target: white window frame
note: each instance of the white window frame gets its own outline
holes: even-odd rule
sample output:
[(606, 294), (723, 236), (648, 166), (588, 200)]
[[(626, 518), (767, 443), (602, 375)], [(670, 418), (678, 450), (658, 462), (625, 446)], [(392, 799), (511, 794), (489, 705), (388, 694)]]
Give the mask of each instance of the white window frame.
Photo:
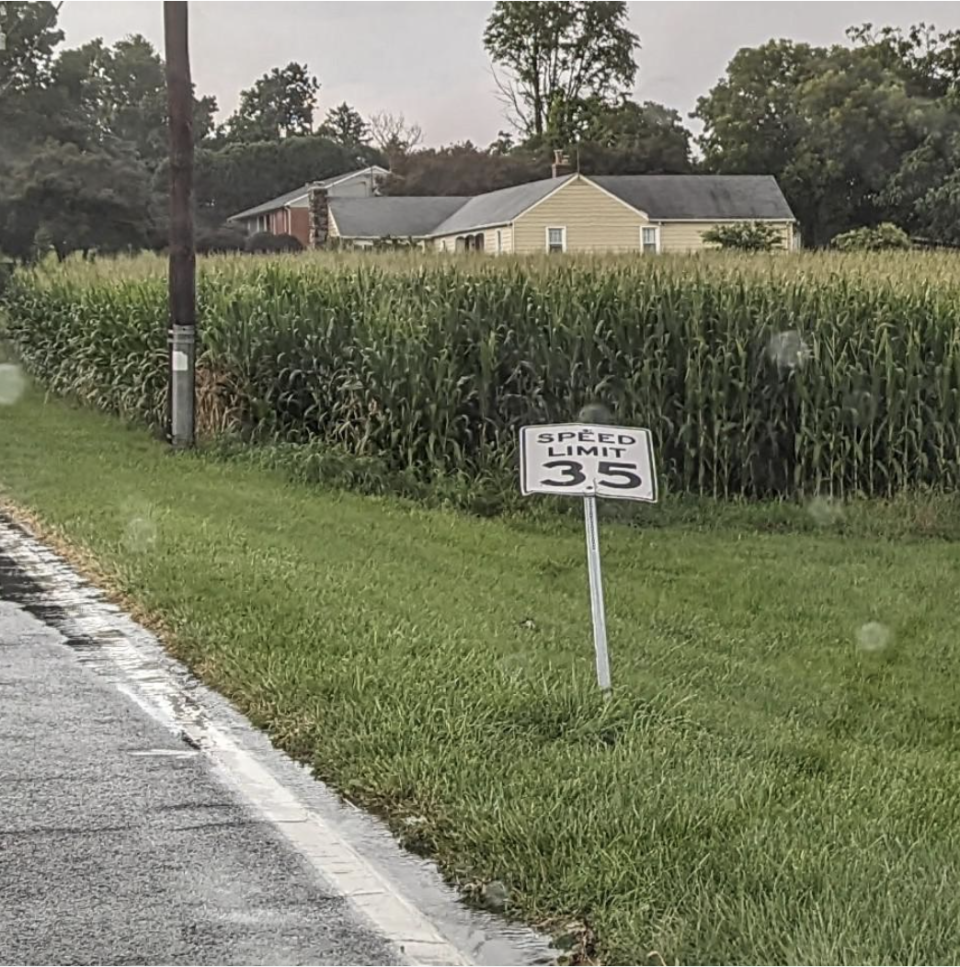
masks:
[(502, 230), (497, 228), (496, 233), (496, 254), (501, 255), (503, 252), (503, 247)]
[(561, 231), (561, 252), (564, 253), (567, 251), (567, 226), (561, 226), (553, 225), (545, 227), (545, 250), (547, 254), (552, 254), (550, 244), (550, 235), (551, 231)]
[(661, 254), (661, 226), (648, 224), (640, 227), (640, 248), (641, 254), (648, 254), (644, 241), (644, 230), (653, 230), (655, 234), (655, 245), (654, 254)]

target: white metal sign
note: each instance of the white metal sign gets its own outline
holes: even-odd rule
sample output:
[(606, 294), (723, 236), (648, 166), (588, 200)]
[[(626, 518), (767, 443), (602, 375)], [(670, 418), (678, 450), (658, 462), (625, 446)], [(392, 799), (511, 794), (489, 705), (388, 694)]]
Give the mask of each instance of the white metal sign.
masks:
[(584, 497), (591, 496), (657, 502), (657, 487), (650, 430), (585, 424), (525, 426), (521, 431), (521, 490), (526, 495), (538, 493)]
[(583, 424), (529, 426), (521, 429), (521, 491), (525, 495), (538, 493), (584, 497), (584, 506), (588, 570), (598, 683), (608, 698), (612, 687), (608, 652), (600, 559), (596, 500), (597, 496), (657, 502), (657, 486), (650, 430)]

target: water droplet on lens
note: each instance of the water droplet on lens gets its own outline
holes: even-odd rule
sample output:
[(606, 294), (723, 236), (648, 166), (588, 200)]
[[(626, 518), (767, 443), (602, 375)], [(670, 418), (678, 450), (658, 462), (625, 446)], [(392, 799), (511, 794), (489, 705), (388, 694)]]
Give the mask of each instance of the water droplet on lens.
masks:
[(591, 403), (582, 407), (578, 415), (578, 420), (583, 423), (598, 424), (613, 424), (613, 416), (611, 412), (605, 405), (598, 403)]
[(837, 499), (827, 496), (818, 496), (811, 499), (806, 506), (806, 510), (816, 524), (821, 527), (834, 526), (843, 520), (844, 510), (842, 503)]
[(495, 880), (485, 885), (482, 890), (481, 897), (484, 904), (488, 909), (495, 911), (502, 911), (507, 904), (509, 897), (509, 892), (506, 886), (500, 880)]
[(767, 348), (767, 355), (777, 366), (781, 370), (792, 371), (803, 366), (812, 356), (812, 352), (797, 330), (789, 330), (781, 333), (776, 333), (771, 336)]
[(0, 365), (0, 405), (12, 405), (18, 402), (27, 388), (27, 381), (21, 367), (15, 364), (4, 363)]
[(892, 642), (892, 630), (880, 622), (872, 621), (861, 625), (856, 634), (857, 646), (864, 651), (878, 651), (887, 647)]
[(144, 553), (148, 551), (156, 544), (158, 535), (156, 523), (148, 516), (135, 516), (128, 523), (124, 532), (123, 543), (127, 550), (133, 553)]
[(844, 414), (847, 420), (855, 426), (867, 426), (875, 420), (877, 413), (877, 402), (869, 390), (848, 392), (844, 397), (843, 404)]

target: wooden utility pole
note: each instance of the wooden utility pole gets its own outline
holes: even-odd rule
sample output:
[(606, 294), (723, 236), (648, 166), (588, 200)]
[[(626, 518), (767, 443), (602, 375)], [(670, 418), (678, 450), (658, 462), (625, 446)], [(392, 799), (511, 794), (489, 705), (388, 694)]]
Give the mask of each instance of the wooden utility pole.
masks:
[(169, 333), (170, 361), (169, 405), (171, 443), (177, 448), (192, 447), (195, 435), (195, 354), (196, 334), (195, 255), (193, 217), (193, 132), (192, 111), (193, 101), (188, 42), (188, 5), (186, 0), (166, 0), (163, 5), (169, 128), (170, 174), (169, 291), (170, 328)]

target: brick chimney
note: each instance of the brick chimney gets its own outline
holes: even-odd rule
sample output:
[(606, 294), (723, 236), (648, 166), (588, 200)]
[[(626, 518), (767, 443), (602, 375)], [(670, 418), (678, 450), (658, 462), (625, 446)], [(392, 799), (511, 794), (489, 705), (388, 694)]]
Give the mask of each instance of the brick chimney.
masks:
[(552, 176), (555, 179), (571, 171), (569, 155), (564, 150), (554, 150), (554, 160), (551, 166)]
[(309, 190), (308, 197), (309, 231), (309, 248), (321, 249), (326, 246), (328, 235), (329, 212), (327, 190), (314, 184)]

